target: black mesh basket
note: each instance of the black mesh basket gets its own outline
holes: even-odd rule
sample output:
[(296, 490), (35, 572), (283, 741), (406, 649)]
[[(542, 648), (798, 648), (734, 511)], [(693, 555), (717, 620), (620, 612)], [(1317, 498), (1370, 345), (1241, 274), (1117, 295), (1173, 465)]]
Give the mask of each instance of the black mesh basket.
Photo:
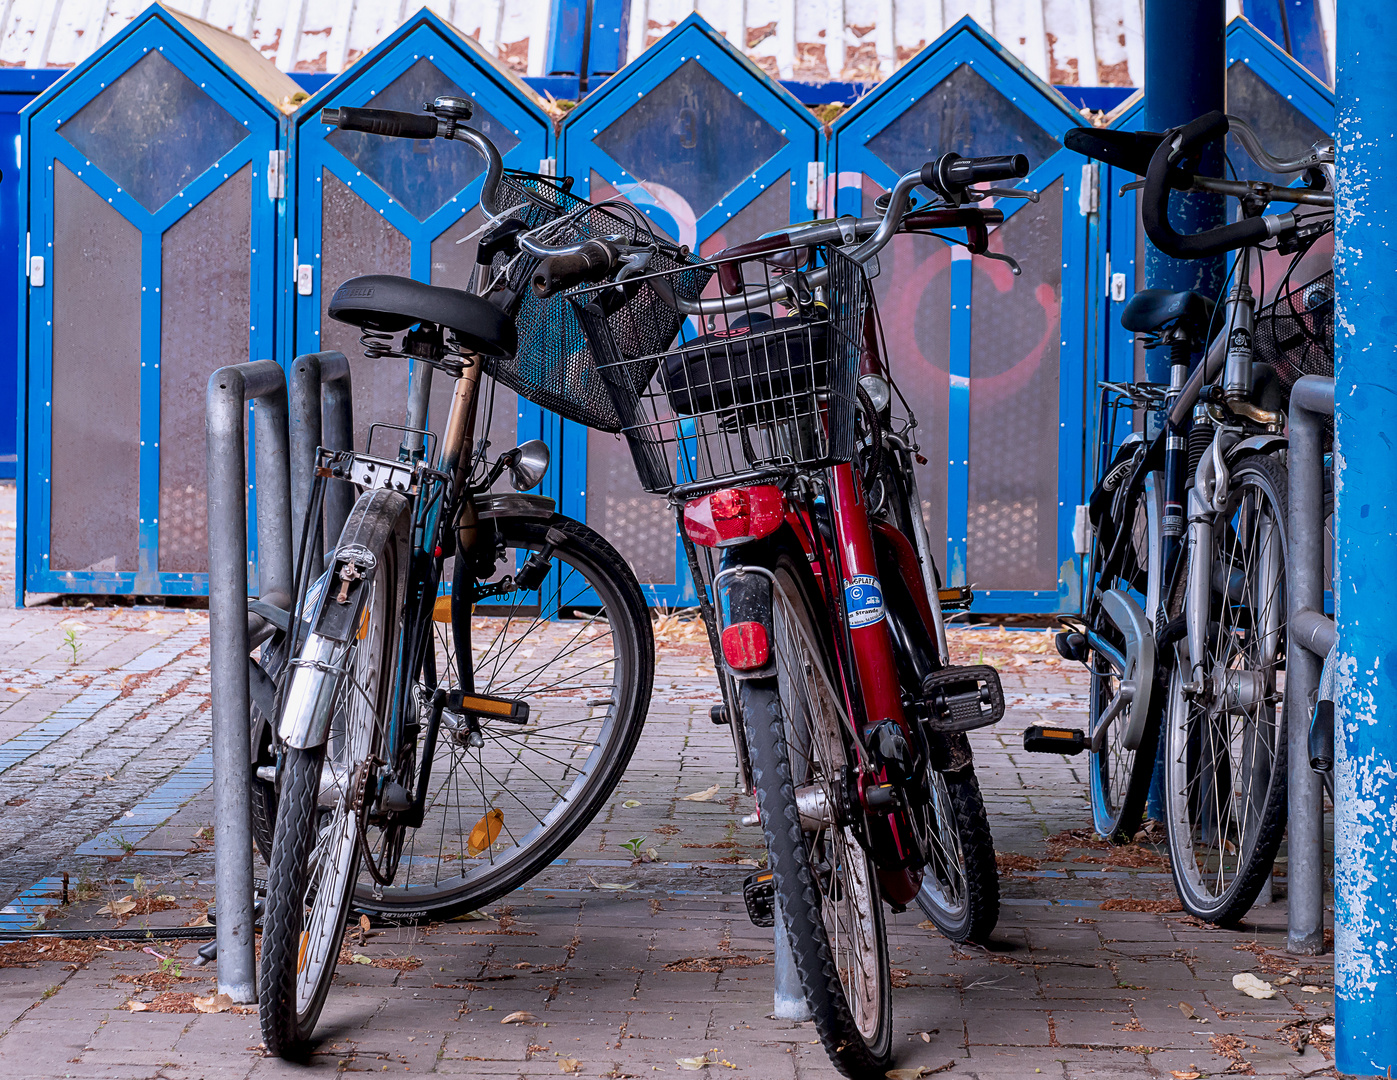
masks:
[[(571, 298), (610, 390), (644, 488), (668, 495), (676, 488), (793, 469), (812, 469), (851, 460), (855, 444), (854, 414), (867, 304), (866, 280), (862, 267), (836, 249), (804, 249), (767, 253), (761, 262), (718, 261), (656, 275), (678, 295), (693, 299), (724, 262), (738, 269), (725, 277), (738, 288), (745, 273), (745, 290), (726, 296), (727, 310), (704, 321), (691, 317), (677, 343), (648, 332), (644, 314), (631, 300), (620, 306), (615, 287), (579, 291)], [(812, 265), (822, 257), (829, 263), (830, 281), (823, 289), (811, 290), (806, 279)], [(750, 296), (784, 283), (786, 302), (755, 303)]]
[(1308, 283), (1279, 296), (1257, 313), (1253, 338), (1253, 360), (1266, 362), (1273, 367), (1288, 393), (1298, 379), (1309, 374), (1333, 377), (1334, 371), (1334, 276), (1331, 270)]
[[(518, 349), (513, 358), (486, 358), (485, 371), (521, 396), (568, 419), (606, 431), (619, 432), (622, 423), (596, 367), (593, 354), (565, 294), (539, 300), (530, 285), (539, 260), (522, 253), (514, 258), (498, 254), (489, 271), (493, 283), (515, 297), (507, 310), (516, 317)], [(595, 206), (569, 193), (563, 181), (536, 174), (507, 171), (500, 181), (496, 205), (503, 220), (518, 219), (543, 242), (554, 245), (571, 244), (594, 238), (617, 237), (625, 244), (655, 244), (658, 249), (650, 265), (657, 270), (673, 270), (689, 263), (688, 252), (654, 236), (639, 213), (606, 206)], [(655, 333), (672, 341), (683, 319), (651, 293), (639, 297), (636, 317), (653, 322)]]

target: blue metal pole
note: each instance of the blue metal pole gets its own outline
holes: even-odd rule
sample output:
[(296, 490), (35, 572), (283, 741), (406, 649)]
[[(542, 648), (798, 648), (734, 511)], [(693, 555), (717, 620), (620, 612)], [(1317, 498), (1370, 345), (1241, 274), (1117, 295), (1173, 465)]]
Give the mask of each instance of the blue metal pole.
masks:
[(1335, 580), (1338, 668), (1335, 727), (1335, 891), (1336, 1065), (1341, 1074), (1388, 1075), (1397, 1062), (1397, 768), (1397, 652), (1392, 648), (1392, 571), (1397, 562), (1397, 353), (1397, 209), (1391, 197), (1397, 176), (1397, 58), (1397, 6), (1390, 0), (1346, 0), (1337, 7), (1336, 145), (1338, 149), (1335, 220), (1336, 325)]
[[(1144, 15), (1145, 74), (1144, 129), (1160, 132), (1184, 124), (1209, 111), (1225, 109), (1225, 0), (1146, 0)], [(1216, 299), (1225, 278), (1225, 257), (1187, 262), (1173, 259), (1146, 244), (1145, 271), (1147, 287), (1196, 291)], [(1176, 229), (1187, 234), (1225, 224), (1225, 200), (1216, 195), (1172, 192), (1169, 215)], [(1167, 349), (1146, 352), (1146, 379), (1167, 384), (1169, 377)], [(1222, 176), (1222, 145), (1216, 143), (1202, 161), (1206, 175)]]

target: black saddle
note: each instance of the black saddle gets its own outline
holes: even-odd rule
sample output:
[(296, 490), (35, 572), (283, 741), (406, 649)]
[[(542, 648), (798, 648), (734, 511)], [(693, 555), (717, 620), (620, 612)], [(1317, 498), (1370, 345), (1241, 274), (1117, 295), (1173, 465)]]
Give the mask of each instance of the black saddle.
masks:
[(450, 330), (464, 347), (474, 352), (493, 357), (511, 357), (517, 349), (516, 329), (512, 319), (486, 300), (459, 290), (429, 285), (409, 278), (390, 275), (368, 275), (348, 279), (334, 293), (327, 311), (331, 318), (366, 329), (387, 333), (397, 333), (419, 323), (433, 323)]
[(1163, 134), (1145, 131), (1136, 132), (1088, 127), (1077, 127), (1069, 130), (1064, 137), (1064, 144), (1067, 148), (1104, 163), (1127, 170), (1141, 176), (1146, 174), (1153, 154), (1163, 140)]
[(1215, 302), (1195, 291), (1172, 291), (1161, 289), (1145, 289), (1137, 292), (1127, 303), (1121, 316), (1121, 326), (1128, 331), (1143, 333), (1155, 332), (1176, 321), (1194, 340), (1201, 340), (1206, 333), (1212, 318)]

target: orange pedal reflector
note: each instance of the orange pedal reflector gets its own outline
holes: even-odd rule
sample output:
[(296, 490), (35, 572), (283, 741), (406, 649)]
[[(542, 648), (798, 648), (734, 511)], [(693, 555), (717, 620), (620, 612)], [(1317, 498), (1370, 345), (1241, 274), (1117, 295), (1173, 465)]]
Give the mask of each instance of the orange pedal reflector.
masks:
[(488, 811), (475, 825), (469, 835), (467, 842), (468, 855), (473, 858), (493, 845), (501, 832), (504, 818), (501, 810), (496, 808)]
[(1024, 749), (1031, 752), (1073, 755), (1081, 752), (1086, 746), (1085, 734), (1078, 729), (1041, 725), (1033, 725), (1025, 730), (1023, 738)]
[(454, 713), (465, 714), (523, 725), (528, 723), (530, 711), (528, 702), (520, 699), (492, 697), (488, 695), (466, 694), (454, 689), (449, 694), (445, 708)]

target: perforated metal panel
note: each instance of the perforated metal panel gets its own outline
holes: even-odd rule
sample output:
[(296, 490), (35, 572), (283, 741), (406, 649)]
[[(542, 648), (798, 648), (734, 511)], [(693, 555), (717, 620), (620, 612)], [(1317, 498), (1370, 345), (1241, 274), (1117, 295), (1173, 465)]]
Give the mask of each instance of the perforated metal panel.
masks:
[(247, 165), (165, 232), (162, 241), (160, 384), (161, 392), (160, 427), (159, 566), (163, 571), (207, 572), (205, 389), (209, 377), (216, 368), (249, 360), (247, 329), (251, 315), (250, 282), (246, 270), (251, 248), (251, 168)]
[(49, 568), (55, 572), (84, 571), (106, 578), (138, 569), (141, 353), (140, 286), (141, 232), (60, 162), (54, 166), (53, 290), (55, 315), (52, 343), (51, 471), (46, 485), (51, 492)]
[(975, 260), (971, 318), (969, 504), (967, 527), (967, 575), (972, 582), (992, 583), (995, 590), (1056, 591), (1058, 579), (1059, 430), (1061, 305), (1062, 291), (1062, 187), (1060, 180), (1044, 190), (1041, 203), (1024, 206), (995, 233), (991, 249), (1014, 253), (1024, 272), (1016, 278), (1003, 263)]

